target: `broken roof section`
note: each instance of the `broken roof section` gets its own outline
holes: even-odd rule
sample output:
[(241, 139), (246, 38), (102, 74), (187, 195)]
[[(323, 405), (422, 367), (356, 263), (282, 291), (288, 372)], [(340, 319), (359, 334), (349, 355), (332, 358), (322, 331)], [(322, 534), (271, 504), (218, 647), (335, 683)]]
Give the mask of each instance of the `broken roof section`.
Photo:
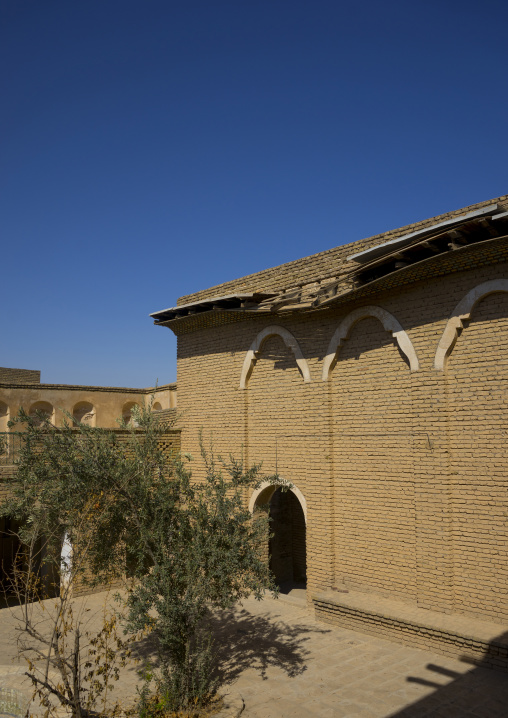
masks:
[(276, 296), (274, 293), (259, 292), (259, 293), (232, 294), (220, 297), (213, 297), (183, 304), (150, 314), (156, 324), (163, 324), (174, 319), (185, 317), (213, 310), (250, 309), (258, 306), (261, 302)]
[(508, 195), (495, 200), (481, 203), (390, 232), (329, 250), (180, 298), (177, 306), (151, 314), (156, 324), (170, 327), (177, 335), (205, 327), (247, 320), (254, 315), (318, 311), (390, 288), (474, 266), (508, 260)]
[(500, 211), (497, 204), (492, 204), (483, 208), (424, 228), (363, 251), (347, 257), (347, 261), (355, 260), (362, 263), (403, 247), (412, 242), (418, 239), (422, 239), (428, 235), (434, 234), (439, 230), (443, 230), (451, 228), (468, 220), (473, 219), (487, 215), (492, 215)]

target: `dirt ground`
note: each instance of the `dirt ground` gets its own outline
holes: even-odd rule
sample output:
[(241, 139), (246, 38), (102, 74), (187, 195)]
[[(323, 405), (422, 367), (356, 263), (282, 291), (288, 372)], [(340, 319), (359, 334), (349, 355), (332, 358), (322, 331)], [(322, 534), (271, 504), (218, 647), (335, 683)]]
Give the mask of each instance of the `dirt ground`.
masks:
[[(276, 600), (267, 598), (260, 602), (250, 599), (230, 611), (216, 613), (212, 621), (212, 628), (217, 641), (220, 674), (227, 691), (239, 692), (245, 700), (244, 718), (440, 718), (506, 718), (508, 714), (508, 674), (474, 666), (447, 657), (317, 622), (308, 610), (304, 598), (296, 593)], [(0, 609), (0, 687), (18, 689), (30, 696), (30, 684), (24, 675), (25, 665), (16, 657), (16, 609)], [(105, 604), (112, 601), (110, 595), (103, 593), (76, 600), (76, 611), (82, 611), (92, 632), (99, 627)], [(114, 695), (126, 703), (135, 701), (139, 664), (123, 667), (120, 679), (115, 685)], [(145, 639), (134, 646), (134, 654), (141, 661), (153, 651), (150, 641)]]

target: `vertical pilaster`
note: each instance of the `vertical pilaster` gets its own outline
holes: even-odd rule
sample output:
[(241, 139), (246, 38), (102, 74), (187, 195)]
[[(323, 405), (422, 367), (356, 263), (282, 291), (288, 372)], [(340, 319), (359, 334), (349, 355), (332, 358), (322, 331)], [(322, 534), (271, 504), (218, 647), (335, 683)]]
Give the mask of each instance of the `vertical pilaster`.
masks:
[(449, 478), (449, 450), (445, 383), (442, 374), (433, 370), (421, 370), (412, 374), (413, 442), (415, 501), (416, 562), (417, 576), (417, 600), (420, 607), (451, 613), (454, 603), (453, 588), (452, 511)]

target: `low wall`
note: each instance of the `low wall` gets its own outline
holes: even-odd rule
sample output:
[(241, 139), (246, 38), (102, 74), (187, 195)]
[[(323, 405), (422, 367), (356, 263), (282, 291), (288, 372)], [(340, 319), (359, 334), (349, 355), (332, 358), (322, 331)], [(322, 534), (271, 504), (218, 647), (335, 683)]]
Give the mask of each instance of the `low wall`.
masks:
[(369, 595), (352, 592), (337, 593), (332, 591), (313, 592), (311, 596), (317, 619), (333, 625), (369, 634), (422, 649), (427, 649), (465, 661), (474, 665), (508, 671), (508, 625), (483, 621), (456, 614), (445, 614), (420, 608), (404, 603)]

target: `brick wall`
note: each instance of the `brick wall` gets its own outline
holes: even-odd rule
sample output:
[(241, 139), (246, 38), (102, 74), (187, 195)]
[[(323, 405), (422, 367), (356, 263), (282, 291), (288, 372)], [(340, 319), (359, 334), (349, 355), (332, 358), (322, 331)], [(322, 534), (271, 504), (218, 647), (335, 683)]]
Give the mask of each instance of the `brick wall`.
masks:
[(455, 601), (471, 612), (481, 615), (487, 612), (494, 617), (506, 617), (506, 609), (502, 597), (508, 582), (508, 550), (507, 533), (508, 509), (507, 440), (508, 396), (508, 294), (493, 294), (482, 300), (475, 309), (469, 326), (465, 327), (451, 355), (445, 376), (448, 407), (450, 466), (449, 492), (454, 518), (452, 541)]
[[(505, 600), (508, 499), (505, 472), (506, 383), (508, 379), (508, 296), (494, 293), (478, 305), (453, 350), (445, 372), (432, 368), (438, 343), (453, 308), (470, 289), (490, 279), (508, 277), (508, 265), (500, 264), (419, 282), (402, 289), (385, 291), (367, 300), (393, 314), (407, 333), (419, 358), (420, 370), (412, 373), (403, 352), (375, 318), (363, 318), (352, 329), (340, 352), (328, 383), (320, 380), (328, 343), (341, 320), (362, 302), (309, 315), (275, 316), (234, 325), (204, 329), (178, 337), (179, 408), (183, 417), (182, 450), (194, 454), (194, 475), (202, 475), (197, 436), (201, 426), (217, 453), (241, 455), (250, 463), (262, 461), (265, 474), (275, 472), (294, 482), (307, 502), (307, 577), (310, 590), (335, 586), (379, 596), (427, 609), (507, 621), (508, 607)], [(245, 354), (260, 330), (273, 323), (292, 331), (309, 365), (312, 383), (304, 384), (291, 350), (275, 335), (264, 344), (245, 391), (238, 388)]]
[(413, 456), (412, 452), (411, 375), (393, 339), (376, 318), (366, 318), (354, 326), (342, 350), (328, 386), (331, 415), (331, 436), (334, 485), (334, 527), (335, 584), (358, 590), (369, 590), (416, 599), (416, 566)]
[(41, 374), (40, 370), (32, 370), (0, 367), (0, 383), (16, 383), (39, 384)]

